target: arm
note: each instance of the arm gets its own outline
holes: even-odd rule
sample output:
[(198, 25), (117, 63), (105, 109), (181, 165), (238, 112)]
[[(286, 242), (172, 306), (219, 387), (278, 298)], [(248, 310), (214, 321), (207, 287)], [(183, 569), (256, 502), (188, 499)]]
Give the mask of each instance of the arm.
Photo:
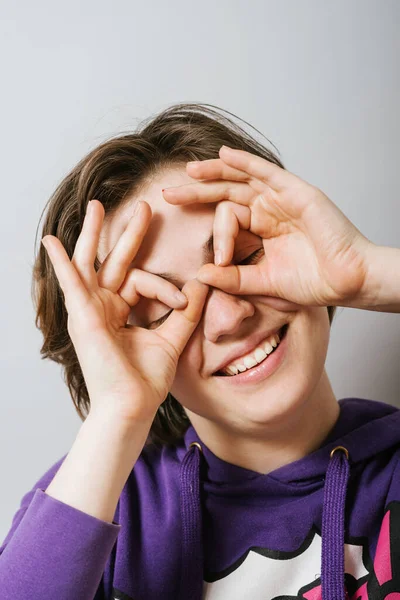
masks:
[(17, 514), (13, 522), (13, 526), (0, 550), (0, 597), (4, 600), (19, 599), (41, 600), (48, 597), (64, 600), (75, 598), (82, 600), (93, 600), (98, 589), (108, 560), (122, 526), (113, 520), (119, 497), (129, 475), (139, 456), (152, 423), (139, 419), (136, 425), (127, 427), (119, 420), (91, 414), (82, 425), (70, 451), (48, 487), (37, 487), (23, 515)]
[(121, 420), (101, 415), (88, 416), (78, 433), (75, 443), (52, 482), (46, 490), (47, 494), (73, 507), (97, 518), (111, 523), (116, 509), (119, 497), (131, 471), (139, 456), (144, 445), (150, 429), (152, 421), (138, 419), (134, 428), (123, 424)]

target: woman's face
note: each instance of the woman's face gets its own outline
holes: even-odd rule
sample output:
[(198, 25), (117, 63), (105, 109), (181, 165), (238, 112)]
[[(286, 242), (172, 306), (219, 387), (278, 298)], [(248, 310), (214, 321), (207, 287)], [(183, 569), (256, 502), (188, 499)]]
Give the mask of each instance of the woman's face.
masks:
[[(304, 307), (288, 301), (260, 295), (238, 296), (210, 287), (201, 319), (180, 357), (171, 393), (182, 404), (193, 424), (196, 419), (212, 421), (215, 425), (237, 431), (248, 431), (267, 423), (277, 423), (300, 409), (301, 405), (312, 395), (317, 394), (324, 368), (330, 333), (327, 307)], [(145, 200), (151, 207), (153, 215), (147, 233), (132, 266), (154, 273), (169, 272), (184, 283), (195, 278), (203, 262), (213, 262), (214, 258), (212, 253), (204, 260), (202, 247), (212, 234), (216, 203), (186, 206), (172, 206), (164, 200), (161, 190), (165, 187), (181, 185), (195, 181), (187, 175), (184, 166), (159, 174), (140, 196), (136, 196), (113, 216), (105, 220), (99, 250), (99, 257), (102, 261), (120, 237), (132, 213), (134, 203), (139, 199)], [(267, 337), (263, 334), (276, 330), (286, 323), (290, 323), (286, 335), (286, 347), (279, 365), (272, 373), (260, 381), (234, 385), (231, 377), (214, 375), (220, 365), (226, 363), (232, 353), (254, 336)], [(128, 322), (154, 330), (158, 325), (152, 323), (170, 312), (171, 308), (158, 301), (142, 298), (133, 310)], [(236, 240), (233, 261), (236, 265), (260, 249), (253, 262), (269, 259), (264, 255), (262, 239), (249, 231), (241, 230)]]

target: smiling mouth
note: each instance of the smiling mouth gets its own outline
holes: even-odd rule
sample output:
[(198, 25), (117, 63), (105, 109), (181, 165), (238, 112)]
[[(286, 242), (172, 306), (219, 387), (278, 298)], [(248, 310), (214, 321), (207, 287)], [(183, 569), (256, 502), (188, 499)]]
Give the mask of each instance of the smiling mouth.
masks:
[[(286, 335), (288, 328), (289, 324), (287, 323), (278, 331), (280, 341), (279, 343), (270, 354), (254, 367), (251, 368), (254, 368), (258, 366), (258, 365), (267, 360), (268, 360), (269, 356), (271, 356), (279, 346), (281, 341), (283, 340)], [(235, 377), (235, 375), (230, 375), (220, 370), (212, 374), (214, 376), (231, 377)], [(248, 369), (246, 370), (250, 370), (252, 369)]]

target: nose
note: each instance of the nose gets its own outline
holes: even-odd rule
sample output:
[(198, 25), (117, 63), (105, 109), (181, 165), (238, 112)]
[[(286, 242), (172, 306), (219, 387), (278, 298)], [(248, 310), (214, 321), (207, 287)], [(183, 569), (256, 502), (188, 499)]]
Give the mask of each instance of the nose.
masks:
[(203, 309), (204, 331), (205, 338), (214, 343), (220, 340), (222, 336), (227, 335), (236, 334), (240, 328), (243, 320), (254, 315), (255, 310), (254, 305), (249, 301), (243, 297), (237, 295), (233, 295), (218, 289), (210, 287), (209, 293)]

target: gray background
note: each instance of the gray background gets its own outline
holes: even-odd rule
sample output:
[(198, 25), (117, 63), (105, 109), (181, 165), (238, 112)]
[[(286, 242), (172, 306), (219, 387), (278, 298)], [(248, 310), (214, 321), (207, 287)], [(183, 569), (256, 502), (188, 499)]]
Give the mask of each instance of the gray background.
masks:
[[(86, 152), (112, 134), (133, 128), (140, 120), (176, 102), (195, 101), (218, 105), (249, 121), (279, 148), (285, 167), (324, 190), (358, 228), (375, 244), (400, 247), (399, 172), (400, 43), (399, 39), (400, 3), (396, 1), (232, 1), (107, 2), (100, 0), (58, 2), (21, 0), (17, 3), (2, 0), (0, 14), (1, 93), (0, 97), (1, 221), (1, 420), (0, 425), (1, 489), (0, 540), (4, 539), (22, 497), (50, 466), (70, 450), (80, 425), (58, 365), (40, 359), (41, 333), (35, 328), (30, 289), (36, 227), (46, 201), (62, 177)], [(400, 315), (339, 307), (333, 325), (326, 367), (337, 397), (358, 396), (400, 405)]]

